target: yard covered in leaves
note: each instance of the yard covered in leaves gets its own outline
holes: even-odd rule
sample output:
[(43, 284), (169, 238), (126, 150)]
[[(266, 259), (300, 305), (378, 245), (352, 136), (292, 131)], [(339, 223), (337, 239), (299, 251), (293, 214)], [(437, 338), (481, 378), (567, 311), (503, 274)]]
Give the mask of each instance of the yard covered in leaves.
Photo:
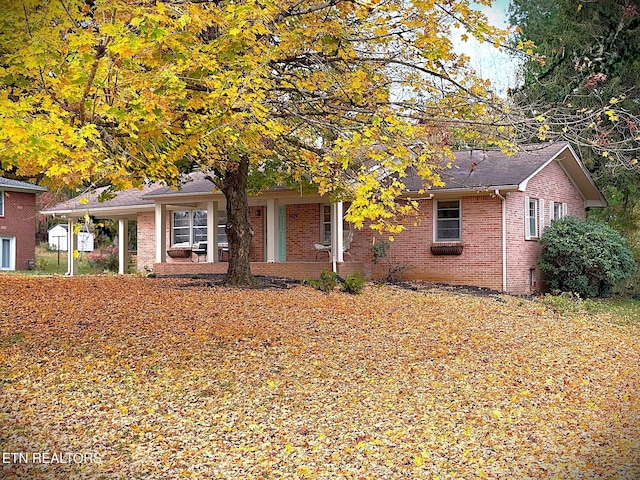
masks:
[[(444, 290), (412, 291), (389, 286), (369, 286), (362, 295), (324, 294), (303, 285), (287, 289), (231, 289), (211, 286), (202, 280), (125, 277), (29, 277), (0, 275), (0, 286), (5, 293), (0, 299), (0, 441), (2, 478), (210, 478), (441, 479), (506, 478), (640, 479), (640, 327), (614, 325), (605, 315), (564, 317), (538, 302), (505, 296), (476, 296)], [(62, 453), (95, 452), (100, 461), (56, 463), (6, 461), (8, 452)]]

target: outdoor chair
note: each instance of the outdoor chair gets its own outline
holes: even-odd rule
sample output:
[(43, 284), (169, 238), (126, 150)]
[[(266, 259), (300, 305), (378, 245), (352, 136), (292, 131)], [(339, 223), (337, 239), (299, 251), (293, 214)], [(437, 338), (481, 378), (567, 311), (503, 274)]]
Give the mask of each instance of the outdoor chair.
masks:
[(205, 262), (207, 259), (207, 242), (199, 242), (193, 250), (192, 248), (192, 253), (196, 255), (197, 257), (197, 261), (200, 262), (200, 257), (203, 256)]
[(317, 259), (319, 254), (324, 252), (328, 253), (330, 259), (331, 255), (331, 246), (329, 245), (325, 245), (321, 243), (316, 243), (315, 242), (314, 247), (316, 251), (316, 261)]
[[(343, 253), (348, 255), (352, 260), (352, 256), (349, 251), (353, 238), (353, 230), (349, 229), (343, 231)], [(331, 259), (331, 245), (327, 245), (320, 243), (315, 243), (314, 247), (316, 251), (316, 261), (319, 254), (325, 252), (329, 254), (329, 259)]]

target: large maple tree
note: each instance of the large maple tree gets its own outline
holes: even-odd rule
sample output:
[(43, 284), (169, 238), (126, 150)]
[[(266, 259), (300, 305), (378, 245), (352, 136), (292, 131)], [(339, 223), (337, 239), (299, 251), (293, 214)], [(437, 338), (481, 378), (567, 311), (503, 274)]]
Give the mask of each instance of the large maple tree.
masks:
[(0, 168), (23, 177), (38, 177), (51, 184), (84, 187), (107, 182), (120, 189), (154, 180), (178, 185), (181, 173), (203, 170), (227, 199), (227, 231), (230, 245), (229, 284), (252, 282), (248, 252), (252, 233), (248, 218), (248, 178), (257, 171), (272, 184), (288, 179), (312, 181), (320, 192), (352, 201), (347, 218), (360, 227), (367, 218), (379, 228), (395, 224), (394, 218), (415, 206), (394, 201), (403, 190), (402, 175), (408, 165), (415, 166), (427, 186), (439, 182), (437, 169), (450, 150), (452, 136), (481, 138), (484, 143), (498, 142), (502, 132), (485, 130), (496, 114), (488, 83), (476, 77), (468, 67), (468, 58), (455, 52), (453, 40), (460, 32), (500, 44), (506, 33), (496, 29), (466, 0), (163, 0), (21, 0), (3, 6), (0, 35)]

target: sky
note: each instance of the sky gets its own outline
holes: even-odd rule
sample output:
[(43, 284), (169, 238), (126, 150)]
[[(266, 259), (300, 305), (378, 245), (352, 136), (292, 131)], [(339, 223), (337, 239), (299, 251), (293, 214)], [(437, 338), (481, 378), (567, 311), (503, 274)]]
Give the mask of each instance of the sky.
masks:
[[(501, 52), (489, 44), (481, 44), (472, 37), (466, 42), (462, 42), (458, 43), (458, 51), (467, 54), (471, 59), (471, 66), (481, 77), (490, 79), (496, 90), (499, 94), (505, 94), (508, 88), (512, 88), (517, 86), (516, 71), (517, 66), (514, 59), (505, 53)], [(509, 4), (509, 0), (496, 0), (491, 7), (479, 6), (478, 8), (486, 14), (490, 24), (501, 27), (505, 27), (509, 25), (507, 9)]]

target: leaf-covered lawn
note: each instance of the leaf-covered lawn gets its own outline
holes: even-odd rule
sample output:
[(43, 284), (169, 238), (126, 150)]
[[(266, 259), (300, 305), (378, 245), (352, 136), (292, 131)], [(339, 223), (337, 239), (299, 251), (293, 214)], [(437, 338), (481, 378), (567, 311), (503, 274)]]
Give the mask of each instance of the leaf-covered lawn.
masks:
[[(338, 293), (324, 294), (302, 285), (289, 289), (245, 290), (206, 286), (205, 282), (186, 279), (145, 279), (134, 277), (30, 277), (0, 276), (0, 383), (1, 478), (125, 478), (158, 479), (192, 478), (459, 479), (487, 478), (640, 479), (640, 327), (615, 325), (602, 318), (563, 317), (538, 302), (508, 297), (480, 297), (441, 290), (415, 291), (369, 286), (361, 297)], [(47, 454), (95, 453), (100, 462), (43, 463), (6, 461), (15, 452)]]

